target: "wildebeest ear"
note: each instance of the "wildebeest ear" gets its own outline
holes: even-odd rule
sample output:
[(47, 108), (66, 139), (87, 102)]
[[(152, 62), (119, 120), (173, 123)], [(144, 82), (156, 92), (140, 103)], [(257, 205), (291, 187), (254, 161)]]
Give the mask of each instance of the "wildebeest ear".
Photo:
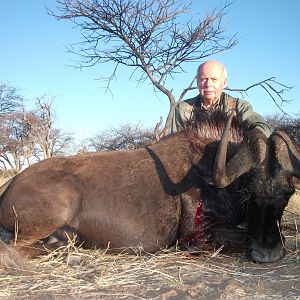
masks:
[(246, 144), (242, 144), (242, 145), (235, 155), (231, 158), (227, 164), (222, 166), (218, 164), (219, 162), (217, 158), (215, 161), (213, 176), (213, 182), (214, 186), (221, 188), (229, 185), (236, 179), (242, 175), (248, 172), (252, 169), (254, 164), (253, 159), (250, 153)]
[(284, 132), (280, 131), (276, 131), (275, 133), (271, 135), (270, 139), (274, 142), (275, 152), (275, 156), (278, 162), (284, 170), (288, 171), (294, 176), (300, 179), (300, 152), (295, 146), (288, 135)]

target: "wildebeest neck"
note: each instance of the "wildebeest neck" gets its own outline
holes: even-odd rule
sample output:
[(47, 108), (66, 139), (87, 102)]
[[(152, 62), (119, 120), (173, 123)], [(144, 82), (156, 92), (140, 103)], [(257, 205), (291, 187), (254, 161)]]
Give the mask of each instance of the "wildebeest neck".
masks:
[[(216, 126), (213, 121), (210, 128), (209, 123), (204, 123), (202, 127), (192, 127), (184, 131), (168, 136), (158, 143), (146, 148), (149, 154), (155, 162), (156, 169), (163, 187), (168, 194), (173, 195), (177, 195), (182, 193), (193, 186), (200, 186), (202, 181), (211, 182), (212, 170), (216, 151), (221, 135), (221, 130), (222, 126)], [(228, 157), (231, 157), (239, 146), (242, 139), (241, 131), (234, 128), (231, 132), (228, 150)], [(207, 132), (211, 132), (209, 135)]]
[(201, 157), (199, 154), (192, 151), (190, 143), (183, 131), (174, 135), (165, 138), (158, 143), (146, 148), (149, 154), (154, 161), (157, 173), (160, 179), (160, 181), (166, 193), (173, 196), (178, 195), (186, 191), (193, 186), (196, 181), (194, 165)]

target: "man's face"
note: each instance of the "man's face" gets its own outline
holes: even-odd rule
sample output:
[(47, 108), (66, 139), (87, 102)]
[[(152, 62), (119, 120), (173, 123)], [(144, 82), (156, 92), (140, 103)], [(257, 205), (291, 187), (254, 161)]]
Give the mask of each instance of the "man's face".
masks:
[(226, 84), (226, 79), (223, 73), (223, 66), (219, 63), (212, 61), (203, 64), (200, 69), (197, 80), (199, 92), (204, 103), (216, 103), (219, 99), (224, 88)]

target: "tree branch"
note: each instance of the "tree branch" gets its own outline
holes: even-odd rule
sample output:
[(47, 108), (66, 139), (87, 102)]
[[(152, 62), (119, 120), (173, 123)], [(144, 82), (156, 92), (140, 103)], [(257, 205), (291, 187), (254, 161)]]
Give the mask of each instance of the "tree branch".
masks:
[(271, 77), (266, 79), (259, 82), (253, 84), (244, 89), (232, 88), (227, 87), (226, 90), (231, 91), (238, 92), (242, 94), (247, 94), (247, 91), (254, 88), (259, 87), (263, 89), (270, 97), (282, 113), (286, 114), (282, 108), (283, 107), (281, 107), (283, 103), (291, 103), (292, 100), (283, 98), (283, 95), (285, 92), (290, 90), (294, 87), (288, 86), (279, 82), (275, 80), (275, 77)]

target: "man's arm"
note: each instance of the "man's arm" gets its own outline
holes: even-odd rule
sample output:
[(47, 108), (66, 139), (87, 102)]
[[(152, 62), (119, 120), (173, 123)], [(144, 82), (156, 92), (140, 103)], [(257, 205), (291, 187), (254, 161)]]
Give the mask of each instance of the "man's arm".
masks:
[(172, 122), (171, 133), (174, 133), (180, 131), (184, 129), (184, 123), (182, 119), (183, 108), (181, 103), (178, 103), (175, 109), (174, 116)]
[(271, 136), (272, 131), (270, 127), (266, 122), (261, 115), (253, 111), (252, 105), (246, 101), (241, 99), (238, 99), (237, 108), (237, 113), (238, 117), (242, 122), (246, 121), (253, 125), (258, 129), (267, 137)]
[(197, 97), (193, 98), (191, 98), (187, 100), (179, 102), (176, 107), (175, 110), (173, 119), (172, 124), (171, 133), (174, 133), (182, 130), (186, 128), (185, 124), (189, 121), (190, 121), (192, 114), (194, 105), (196, 105)]

